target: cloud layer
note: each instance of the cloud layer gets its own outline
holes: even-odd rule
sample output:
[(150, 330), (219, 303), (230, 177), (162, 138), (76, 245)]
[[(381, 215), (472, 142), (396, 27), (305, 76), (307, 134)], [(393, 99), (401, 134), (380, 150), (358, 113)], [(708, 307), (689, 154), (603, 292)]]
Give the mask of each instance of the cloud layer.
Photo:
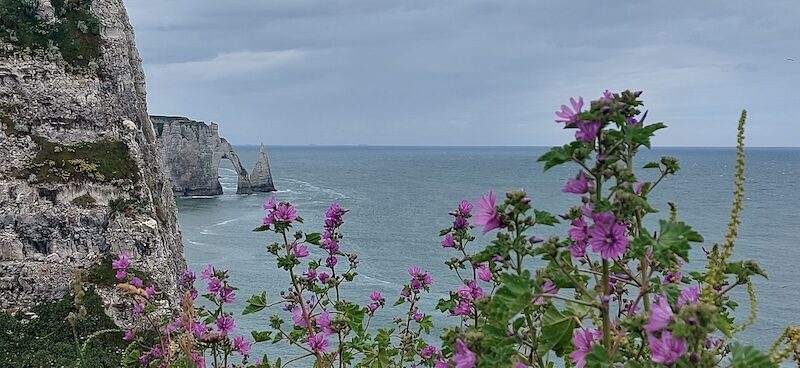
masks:
[(748, 144), (752, 146), (800, 146), (800, 125), (795, 118), (800, 99), (800, 6), (793, 0), (764, 3), (740, 1), (675, 2), (648, 1), (634, 2), (605, 1), (565, 2), (517, 1), (317, 1), (295, 0), (250, 1), (166, 0), (127, 0), (127, 5), (147, 74), (150, 113), (188, 116), (194, 119), (219, 122), (223, 134), (236, 144), (408, 144), (431, 145), (553, 145), (569, 136), (553, 122), (553, 111), (572, 94), (595, 99), (603, 89), (642, 89), (651, 118), (666, 121), (672, 128), (659, 135), (656, 145), (732, 146), (739, 109), (749, 109)]

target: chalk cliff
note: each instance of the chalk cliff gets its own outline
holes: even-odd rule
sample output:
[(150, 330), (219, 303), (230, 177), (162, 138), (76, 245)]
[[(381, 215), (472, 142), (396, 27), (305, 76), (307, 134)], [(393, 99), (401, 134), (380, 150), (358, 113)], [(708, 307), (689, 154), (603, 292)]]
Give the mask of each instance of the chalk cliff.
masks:
[(268, 192), (275, 191), (265, 146), (261, 144), (258, 158), (252, 171), (250, 176), (251, 188), (253, 192)]
[(183, 117), (151, 116), (155, 127), (161, 149), (162, 160), (166, 163), (167, 171), (170, 176), (174, 193), (180, 196), (195, 196), (218, 195), (223, 193), (218, 174), (220, 161), (223, 158), (231, 161), (238, 175), (237, 193), (242, 194), (253, 193), (250, 176), (230, 144), (224, 138), (220, 138), (217, 123), (208, 124)]
[(156, 134), (147, 113), (144, 76), (133, 33), (122, 0), (51, 1), (47, 0), (4, 0), (0, 9), (0, 206), (0, 307), (22, 306), (58, 298), (65, 294), (75, 267), (88, 267), (104, 255), (128, 252), (137, 268), (150, 272), (161, 289), (167, 292), (185, 267), (174, 199), (158, 153)]

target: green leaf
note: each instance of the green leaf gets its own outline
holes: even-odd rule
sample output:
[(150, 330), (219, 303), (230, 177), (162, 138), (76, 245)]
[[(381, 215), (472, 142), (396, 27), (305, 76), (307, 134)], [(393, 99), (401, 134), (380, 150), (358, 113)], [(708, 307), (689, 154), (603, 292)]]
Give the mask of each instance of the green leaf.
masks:
[(643, 166), (643, 169), (659, 168), (660, 166), (661, 165), (657, 162), (649, 162)]
[(554, 216), (546, 211), (534, 209), (536, 223), (541, 225), (552, 226), (561, 222)]
[(734, 343), (731, 347), (731, 368), (778, 368), (778, 365), (770, 360), (769, 356), (757, 350), (751, 346), (745, 346), (739, 343)]
[(732, 262), (726, 265), (725, 272), (727, 274), (732, 274), (738, 277), (743, 280), (747, 280), (750, 276), (757, 275), (767, 278), (767, 275), (763, 269), (753, 260), (746, 260), (744, 261)]
[(566, 347), (570, 346), (570, 341), (573, 335), (573, 331), (575, 327), (575, 319), (573, 315), (563, 313), (554, 306), (551, 305), (545, 312), (542, 318), (541, 336), (539, 342), (539, 351), (543, 354), (551, 350), (555, 351), (558, 356), (563, 356)]
[(255, 342), (260, 342), (267, 341), (271, 339), (271, 331), (254, 331), (256, 330), (250, 332)]
[(306, 235), (306, 242), (316, 245), (320, 245), (321, 235), (320, 233), (309, 233), (307, 234)]
[(247, 301), (248, 304), (245, 307), (242, 312), (242, 315), (245, 315), (263, 310), (267, 305), (266, 297), (266, 293), (264, 292), (260, 295), (252, 295)]
[(571, 158), (566, 148), (569, 147), (565, 145), (564, 147), (554, 147), (548, 152), (538, 158), (537, 162), (544, 162), (544, 171), (546, 171), (553, 167), (560, 165), (566, 162), (571, 161)]
[(651, 139), (654, 135), (656, 131), (667, 127), (665, 124), (659, 122), (645, 126), (626, 126), (624, 130), (628, 139), (633, 143), (639, 146), (644, 146), (650, 148), (651, 143)]
[(258, 227), (253, 230), (255, 232), (259, 232), (268, 231), (270, 230), (270, 226), (268, 225), (263, 225)]
[(610, 366), (609, 355), (605, 348), (598, 344), (596, 344), (590, 353), (585, 356), (586, 362), (585, 368), (606, 368)]
[(660, 220), (660, 233), (656, 241), (654, 252), (659, 259), (667, 263), (672, 253), (688, 261), (688, 254), (691, 247), (690, 242), (704, 242), (703, 237), (688, 225), (680, 221), (674, 221)]

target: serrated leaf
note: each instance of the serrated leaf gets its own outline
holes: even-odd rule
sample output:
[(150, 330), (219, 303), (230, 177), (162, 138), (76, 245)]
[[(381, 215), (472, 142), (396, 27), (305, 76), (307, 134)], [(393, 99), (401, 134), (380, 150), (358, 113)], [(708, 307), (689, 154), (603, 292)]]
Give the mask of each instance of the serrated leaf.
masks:
[(263, 225), (258, 227), (252, 230), (255, 232), (259, 232), (268, 231), (270, 230), (270, 226), (268, 225)]
[(247, 304), (243, 310), (241, 315), (245, 315), (263, 310), (267, 306), (266, 293), (264, 292), (260, 295), (253, 295), (247, 300)]
[(703, 237), (688, 225), (680, 221), (674, 221), (660, 220), (660, 233), (656, 241), (654, 252), (662, 261), (670, 257), (670, 253), (679, 256), (688, 262), (688, 254), (691, 247), (690, 242), (704, 242)]
[(536, 223), (539, 224), (549, 226), (553, 226), (561, 222), (553, 215), (546, 211), (534, 209)]
[(271, 332), (269, 331), (256, 331), (254, 330), (250, 332), (255, 342), (260, 342), (267, 341), (271, 339)]
[(308, 243), (316, 245), (320, 245), (321, 238), (321, 234), (319, 233), (308, 233), (305, 235), (305, 239)]
[(731, 346), (731, 368), (778, 368), (778, 365), (770, 360), (769, 356), (759, 351), (753, 347), (743, 345), (737, 342)]
[(643, 169), (660, 168), (660, 164), (657, 162), (649, 162), (642, 167)]
[(559, 311), (555, 306), (551, 305), (545, 312), (542, 318), (542, 324), (539, 345), (539, 349), (540, 353), (545, 353), (551, 350), (555, 351), (557, 355), (562, 356), (572, 337), (575, 326), (575, 320), (573, 315)]

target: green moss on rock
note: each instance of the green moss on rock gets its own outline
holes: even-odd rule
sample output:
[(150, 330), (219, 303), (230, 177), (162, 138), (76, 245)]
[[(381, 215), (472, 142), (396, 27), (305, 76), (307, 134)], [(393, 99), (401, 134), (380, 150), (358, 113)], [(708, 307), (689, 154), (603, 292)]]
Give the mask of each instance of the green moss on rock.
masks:
[(89, 208), (95, 206), (96, 203), (96, 199), (89, 194), (88, 193), (81, 196), (74, 198), (71, 202), (71, 203), (80, 207)]
[[(34, 307), (30, 311), (33, 315), (19, 312), (14, 316), (0, 311), (0, 361), (4, 367), (74, 367), (78, 355), (72, 330), (66, 319), (70, 312), (74, 312), (73, 297), (67, 294), (62, 300)], [(117, 367), (127, 344), (121, 339), (121, 332), (110, 332), (98, 335), (87, 343), (86, 355), (79, 367)], [(82, 345), (87, 337), (99, 331), (117, 328), (109, 317), (104, 313), (100, 297), (95, 293), (93, 288), (89, 288), (83, 299), (83, 304), (87, 310), (86, 318), (77, 322), (76, 329)]]
[(72, 71), (92, 71), (92, 63), (96, 63), (100, 59), (101, 51), (100, 22), (90, 11), (91, 0), (52, 0), (56, 21), (51, 23), (47, 23), (37, 18), (36, 2), (23, 0), (0, 0), (0, 39), (23, 50), (48, 52), (56, 48)]
[(34, 140), (40, 148), (39, 152), (29, 165), (18, 171), (16, 176), (21, 179), (27, 179), (33, 176), (37, 182), (52, 183), (79, 182), (87, 182), (108, 183), (115, 180), (136, 180), (138, 171), (135, 162), (131, 157), (128, 148), (123, 142), (106, 140), (68, 145), (63, 145), (49, 141), (40, 137), (34, 137)]

